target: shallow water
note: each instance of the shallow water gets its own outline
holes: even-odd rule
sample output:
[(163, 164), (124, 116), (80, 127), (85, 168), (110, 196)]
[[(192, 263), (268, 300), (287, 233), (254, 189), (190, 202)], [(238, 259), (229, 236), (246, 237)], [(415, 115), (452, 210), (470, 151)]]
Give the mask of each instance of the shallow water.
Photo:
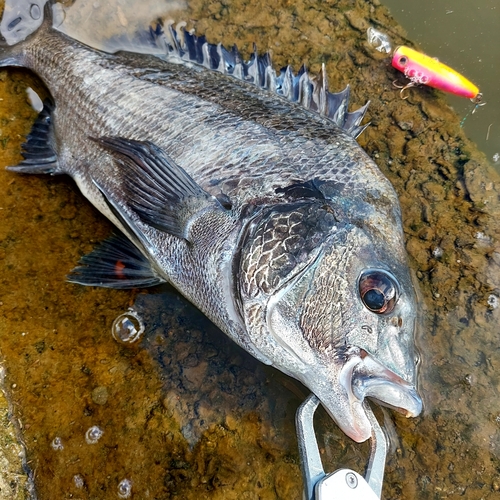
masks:
[[(301, 498), (301, 482), (294, 431), (294, 412), (307, 393), (298, 383), (258, 363), (231, 342), (172, 290), (156, 290), (157, 294), (78, 287), (63, 280), (77, 260), (111, 232), (111, 226), (86, 202), (69, 179), (16, 175), (0, 171), (0, 253), (1, 265), (0, 348), (7, 374), (7, 388), (16, 419), (21, 422), (29, 463), (39, 498), (118, 498), (120, 481), (131, 480), (133, 498)], [(297, 68), (305, 60), (315, 71), (325, 61), (333, 90), (352, 83), (354, 108), (371, 99), (369, 118), (372, 124), (359, 140), (394, 184), (402, 203), (407, 247), (421, 293), (422, 324), (418, 341), (422, 357), (420, 387), (426, 405), (423, 416), (409, 420), (389, 411), (386, 424), (394, 437), (384, 485), (385, 499), (442, 498), (495, 498), (500, 490), (500, 430), (498, 325), (500, 309), (494, 305), (500, 293), (499, 202), (500, 183), (485, 157), (468, 141), (457, 117), (440, 94), (425, 88), (402, 101), (391, 86), (396, 74), (386, 57), (367, 45), (365, 31), (370, 24), (389, 32), (398, 44), (406, 37), (378, 1), (286, 4), (222, 2), (192, 2), (182, 17), (212, 41), (236, 42), (247, 54), (256, 39), (261, 50), (272, 48), (277, 68), (289, 61)], [(26, 72), (8, 69), (0, 72), (0, 161), (6, 165), (19, 161), (19, 146), (35, 116), (23, 90), (29, 85), (43, 94), (42, 86)], [(353, 444), (319, 411), (319, 436), (327, 470), (344, 465), (363, 471), (369, 446)], [(110, 331), (114, 318), (134, 306), (146, 324), (146, 333), (140, 342), (128, 346), (115, 342)], [(102, 438), (91, 445), (84, 435), (94, 425), (103, 430)], [(101, 24), (91, 18), (90, 25), (115, 32), (108, 13)], [(119, 14), (119, 25), (128, 27)]]
[[(418, 2), (402, 2), (398, 0), (384, 0), (383, 3), (389, 7), (391, 12), (407, 31), (409, 38), (428, 54), (435, 57), (461, 72), (469, 79), (478, 85), (484, 97), (485, 106), (478, 109), (476, 113), (468, 115), (464, 124), (465, 131), (487, 155), (490, 161), (500, 170), (500, 143), (500, 6), (496, 0), (479, 0), (472, 3), (467, 0), (450, 0), (446, 1), (422, 0)], [(450, 102), (462, 118), (474, 107), (466, 99), (450, 97)]]

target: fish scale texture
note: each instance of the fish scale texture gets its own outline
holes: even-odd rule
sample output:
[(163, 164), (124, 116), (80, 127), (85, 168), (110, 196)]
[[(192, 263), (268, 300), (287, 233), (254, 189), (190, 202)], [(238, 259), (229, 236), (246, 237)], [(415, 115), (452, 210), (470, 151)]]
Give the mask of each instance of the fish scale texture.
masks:
[[(392, 187), (349, 135), (327, 119), (266, 91), (210, 70), (188, 68), (183, 64), (172, 64), (144, 55), (110, 56), (97, 55), (55, 32), (44, 38), (43, 50), (35, 43), (27, 48), (27, 65), (43, 78), (57, 103), (54, 119), (57, 129), (65, 135), (58, 140), (65, 143), (60, 168), (71, 175), (82, 174), (81, 158), (86, 158), (88, 172), (100, 170), (111, 184), (113, 165), (108, 165), (100, 148), (84, 139), (89, 136), (118, 136), (151, 141), (160, 146), (207, 191), (225, 193), (237, 200), (266, 197), (276, 198), (275, 189), (295, 181), (315, 177), (325, 177), (343, 184), (352, 196), (375, 188), (395, 199)], [(256, 178), (265, 178), (267, 182), (255, 183)]]
[[(170, 282), (221, 328), (232, 322), (222, 304), (228, 302), (227, 291), (214, 289), (209, 284), (213, 279), (201, 282), (195, 278), (201, 272), (213, 277), (214, 271), (228, 255), (225, 249), (227, 234), (235, 233), (234, 223), (225, 219), (204, 221), (208, 226), (217, 229), (208, 243), (192, 252), (187, 251), (184, 241), (143, 224), (124, 199), (125, 179), (113, 156), (89, 138), (112, 136), (152, 142), (161, 148), (204, 189), (211, 194), (229, 196), (235, 218), (247, 207), (287, 203), (287, 198), (276, 190), (314, 178), (328, 181), (327, 192), (336, 200), (334, 210), (339, 217), (370, 228), (383, 239), (400, 225), (399, 204), (392, 186), (351, 136), (326, 118), (265, 90), (213, 71), (180, 62), (167, 62), (151, 56), (128, 54), (109, 55), (92, 51), (59, 33), (50, 30), (43, 34), (42, 44), (35, 38), (25, 45), (23, 64), (38, 74), (50, 90), (56, 104), (52, 117), (56, 132), (55, 147), (58, 157), (58, 171), (72, 176), (85, 196), (126, 234), (131, 234), (111, 210), (93, 181), (105, 191), (154, 244), (149, 250), (150, 256), (159, 266)], [(392, 245), (393, 259), (405, 262), (404, 249), (397, 236)], [(243, 331), (237, 331), (236, 340), (251, 352)], [(213, 296), (210, 304), (206, 304), (208, 296)], [(205, 241), (202, 227), (200, 241)]]
[(319, 203), (296, 206), (293, 210), (290, 206), (285, 214), (275, 210), (265, 223), (261, 224), (248, 242), (248, 248), (244, 247), (242, 252), (243, 258), (241, 266), (244, 275), (249, 278), (244, 287), (244, 293), (251, 297), (257, 296), (259, 289), (269, 295), (276, 292), (283, 284), (292, 270), (301, 269), (312, 262), (315, 248), (319, 248), (328, 234), (332, 231), (335, 223), (335, 217)]
[[(399, 206), (393, 187), (352, 137), (364, 128), (359, 123), (365, 109), (346, 115), (348, 89), (336, 95), (328, 93), (325, 75), (309, 82), (313, 88), (311, 109), (290, 101), (290, 86), (283, 97), (276, 95), (281, 80), (269, 77), (276, 89), (265, 90), (247, 82), (170, 56), (165, 60), (143, 55), (98, 53), (46, 27), (22, 45), (18, 63), (35, 71), (45, 82), (55, 102), (45, 106), (52, 126), (41, 167), (20, 165), (17, 171), (66, 173), (72, 176), (83, 194), (129, 238), (144, 258), (143, 266), (157, 280), (170, 282), (229, 336), (252, 355), (303, 382), (316, 395), (345, 432), (359, 443), (371, 436), (371, 423), (361, 403), (367, 394), (416, 416), (421, 410), (421, 401), (416, 392), (413, 343), (414, 294), (406, 262)], [(360, 294), (359, 281), (366, 273), (373, 277), (374, 288), (381, 279), (390, 280), (399, 291), (398, 304), (379, 312), (369, 308)], [(282, 82), (294, 77), (288, 68)], [(83, 272), (92, 278), (92, 266)]]

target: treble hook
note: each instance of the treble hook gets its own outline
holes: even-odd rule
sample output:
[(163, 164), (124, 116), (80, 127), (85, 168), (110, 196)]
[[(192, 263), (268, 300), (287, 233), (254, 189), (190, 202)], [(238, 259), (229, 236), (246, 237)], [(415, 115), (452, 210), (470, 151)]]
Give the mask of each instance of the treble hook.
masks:
[(403, 96), (403, 92), (407, 89), (416, 86), (416, 83), (412, 81), (411, 81), (405, 85), (400, 85), (396, 83), (398, 81), (396, 80), (395, 80), (391, 83), (393, 83), (393, 86), (399, 89), (400, 89), (400, 95), (401, 99), (406, 100), (409, 96), (410, 95)]

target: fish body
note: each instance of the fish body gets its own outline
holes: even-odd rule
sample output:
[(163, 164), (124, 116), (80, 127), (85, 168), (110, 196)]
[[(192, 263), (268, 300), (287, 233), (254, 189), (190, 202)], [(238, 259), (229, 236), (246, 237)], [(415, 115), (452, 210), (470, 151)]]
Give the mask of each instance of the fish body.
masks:
[(330, 415), (349, 436), (359, 442), (370, 438), (371, 427), (362, 404), (367, 396), (413, 417), (421, 411), (421, 401), (416, 391), (416, 366), (413, 342), (416, 314), (415, 296), (406, 260), (398, 199), (390, 183), (355, 141), (364, 112), (346, 113), (348, 92), (329, 94), (324, 75), (312, 80), (304, 69), (295, 76), (288, 67), (276, 78), (267, 55), (254, 57), (251, 64), (242, 64), (236, 51), (229, 52), (186, 33), (155, 33), (156, 40), (165, 44), (165, 59), (129, 53), (107, 54), (88, 48), (52, 29), (48, 22), (23, 42), (0, 48), (0, 64), (29, 67), (44, 81), (53, 99), (46, 103), (24, 146), (24, 161), (9, 169), (21, 173), (70, 174), (84, 195), (126, 235), (113, 237), (83, 259), (69, 279), (78, 283), (123, 288), (170, 282), (239, 345), (260, 360), (301, 381), (317, 395)]
[(458, 72), (436, 59), (405, 46), (398, 46), (394, 52), (392, 60), (392, 66), (400, 71), (415, 84), (422, 84), (459, 96), (474, 99), (478, 97), (479, 91), (478, 87), (471, 82)]

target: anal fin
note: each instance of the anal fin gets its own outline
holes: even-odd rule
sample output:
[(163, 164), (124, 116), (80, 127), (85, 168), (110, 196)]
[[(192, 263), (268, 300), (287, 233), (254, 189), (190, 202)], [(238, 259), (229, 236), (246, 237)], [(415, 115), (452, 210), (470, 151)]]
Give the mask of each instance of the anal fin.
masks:
[(90, 286), (96, 286), (120, 289), (126, 289), (155, 286), (166, 281), (155, 272), (147, 258), (140, 252), (136, 246), (120, 233), (113, 235), (104, 241), (89, 254), (82, 257), (79, 263), (80, 265), (71, 271), (67, 278), (69, 282)]
[(22, 144), (22, 151), (21, 153), (24, 158), (18, 165), (5, 167), (10, 171), (26, 174), (54, 174), (57, 170), (57, 155), (53, 147), (54, 139), (52, 119), (51, 117), (54, 107), (51, 101), (47, 99), (44, 102), (42, 110), (35, 121), (25, 143)]

